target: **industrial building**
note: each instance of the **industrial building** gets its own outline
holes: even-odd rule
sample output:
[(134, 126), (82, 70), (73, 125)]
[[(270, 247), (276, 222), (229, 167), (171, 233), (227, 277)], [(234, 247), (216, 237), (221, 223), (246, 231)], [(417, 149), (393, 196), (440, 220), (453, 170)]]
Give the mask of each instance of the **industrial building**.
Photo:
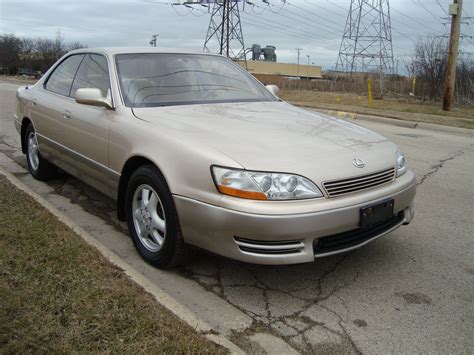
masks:
[(246, 62), (244, 61), (237, 61), (241, 66), (246, 69), (252, 74), (257, 74), (272, 75), (288, 77), (295, 77), (314, 79), (322, 79), (322, 67), (313, 65), (304, 65), (300, 64), (299, 67), (297, 64), (273, 62), (265, 61), (256, 61), (250, 60)]
[(242, 61), (244, 60), (237, 61), (241, 66), (253, 74), (262, 75), (269, 75), (298, 78), (317, 79), (322, 79), (322, 66), (285, 63), (277, 62), (276, 47), (271, 45), (268, 45), (263, 48), (257, 44), (253, 44), (249, 50), (252, 54), (252, 60)]

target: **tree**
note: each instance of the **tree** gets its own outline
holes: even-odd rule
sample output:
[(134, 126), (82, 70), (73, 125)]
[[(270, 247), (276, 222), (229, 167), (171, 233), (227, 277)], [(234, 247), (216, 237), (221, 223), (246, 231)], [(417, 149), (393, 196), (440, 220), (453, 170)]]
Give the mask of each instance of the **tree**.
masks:
[(421, 94), (423, 97), (427, 96), (431, 100), (438, 100), (441, 96), (447, 64), (447, 44), (445, 40), (439, 37), (427, 36), (427, 37), (419, 39), (415, 46), (415, 53), (414, 57), (409, 65), (409, 69), (417, 79), (418, 87), (419, 89), (421, 85)]
[(69, 51), (75, 49), (86, 48), (87, 46), (80, 42), (65, 43), (59, 31), (54, 39), (40, 38), (33, 39), (31, 38), (19, 38), (12, 34), (4, 34), (0, 35), (0, 73), (8, 75), (16, 75), (20, 67), (28, 69), (39, 70), (43, 72), (47, 71), (59, 58)]
[(65, 46), (67, 52), (73, 50), (78, 49), (87, 48), (87, 45), (84, 44), (78, 41), (70, 43)]
[(456, 76), (455, 91), (455, 101), (460, 104), (472, 105), (472, 100), (474, 96), (474, 61), (470, 55), (467, 55), (461, 52), (458, 58), (457, 72)]
[(48, 39), (38, 38), (35, 40), (36, 46), (35, 46), (38, 56), (42, 62), (42, 69), (45, 70), (54, 64), (66, 51), (64, 47), (63, 39), (58, 31), (55, 39)]
[(19, 38), (12, 34), (4, 34), (0, 36), (0, 63), (2, 74), (6, 75), (15, 74), (18, 70), (20, 53), (21, 51), (21, 42)]

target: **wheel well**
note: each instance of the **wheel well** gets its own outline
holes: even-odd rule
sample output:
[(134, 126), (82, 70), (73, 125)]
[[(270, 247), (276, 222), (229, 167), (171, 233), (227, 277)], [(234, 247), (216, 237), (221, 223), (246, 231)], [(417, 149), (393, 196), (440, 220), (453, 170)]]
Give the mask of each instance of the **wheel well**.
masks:
[(153, 165), (157, 170), (161, 172), (157, 166), (153, 162), (146, 158), (138, 156), (130, 158), (125, 164), (122, 171), (119, 183), (117, 198), (117, 218), (121, 221), (125, 221), (126, 219), (125, 202), (127, 185), (130, 178), (135, 170), (144, 165)]
[(21, 148), (23, 153), (26, 154), (26, 145), (25, 134), (27, 126), (31, 123), (31, 120), (29, 118), (25, 117), (24, 117), (22, 121), (21, 128)]

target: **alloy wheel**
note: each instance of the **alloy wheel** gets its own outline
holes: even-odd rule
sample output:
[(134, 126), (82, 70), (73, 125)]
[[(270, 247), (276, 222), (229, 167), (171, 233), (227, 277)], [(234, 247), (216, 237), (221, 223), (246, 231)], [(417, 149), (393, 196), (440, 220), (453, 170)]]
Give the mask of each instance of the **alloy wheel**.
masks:
[(146, 184), (139, 185), (134, 193), (132, 202), (133, 222), (135, 229), (140, 241), (145, 248), (151, 252), (158, 252), (162, 247), (166, 237), (166, 221), (162, 203), (156, 191), (150, 186)]
[(39, 155), (38, 144), (36, 135), (34, 131), (33, 131), (29, 133), (27, 142), (28, 146), (28, 159), (31, 167), (33, 171), (37, 172), (39, 165)]

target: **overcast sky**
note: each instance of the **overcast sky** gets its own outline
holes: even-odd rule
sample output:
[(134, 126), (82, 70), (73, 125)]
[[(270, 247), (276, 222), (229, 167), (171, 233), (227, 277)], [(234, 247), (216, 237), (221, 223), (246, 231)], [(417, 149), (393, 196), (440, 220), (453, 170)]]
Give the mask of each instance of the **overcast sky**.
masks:
[[(19, 36), (54, 38), (58, 30), (66, 42), (79, 41), (91, 47), (100, 46), (148, 46), (152, 34), (159, 33), (158, 46), (202, 50), (210, 16), (205, 8), (198, 6), (192, 11), (183, 6), (173, 6), (165, 4), (166, 0), (0, 0), (0, 32), (13, 33)], [(349, 6), (351, 0), (286, 0), (287, 4), (281, 9), (282, 0), (269, 0), (271, 5), (267, 5), (260, 0), (252, 0), (255, 6), (246, 5), (241, 17), (246, 47), (250, 47), (254, 42), (263, 45), (271, 44), (277, 47), (278, 60), (285, 62), (297, 62), (297, 54), (295, 48), (304, 48), (301, 52), (301, 62), (306, 63), (309, 54), (311, 63), (322, 65), (324, 69), (331, 69), (336, 61)], [(441, 35), (449, 33), (449, 26), (442, 24), (448, 21), (442, 19), (451, 1), (445, 0), (391, 0), (392, 31), (394, 54), (401, 61), (413, 52), (413, 45), (417, 38), (429, 34)], [(462, 52), (474, 54), (474, 39), (464, 38), (461, 47)], [(464, 16), (474, 16), (474, 0), (464, 0), (465, 9)], [(469, 20), (470, 26), (463, 24), (462, 32), (466, 35), (474, 36), (474, 18)]]

